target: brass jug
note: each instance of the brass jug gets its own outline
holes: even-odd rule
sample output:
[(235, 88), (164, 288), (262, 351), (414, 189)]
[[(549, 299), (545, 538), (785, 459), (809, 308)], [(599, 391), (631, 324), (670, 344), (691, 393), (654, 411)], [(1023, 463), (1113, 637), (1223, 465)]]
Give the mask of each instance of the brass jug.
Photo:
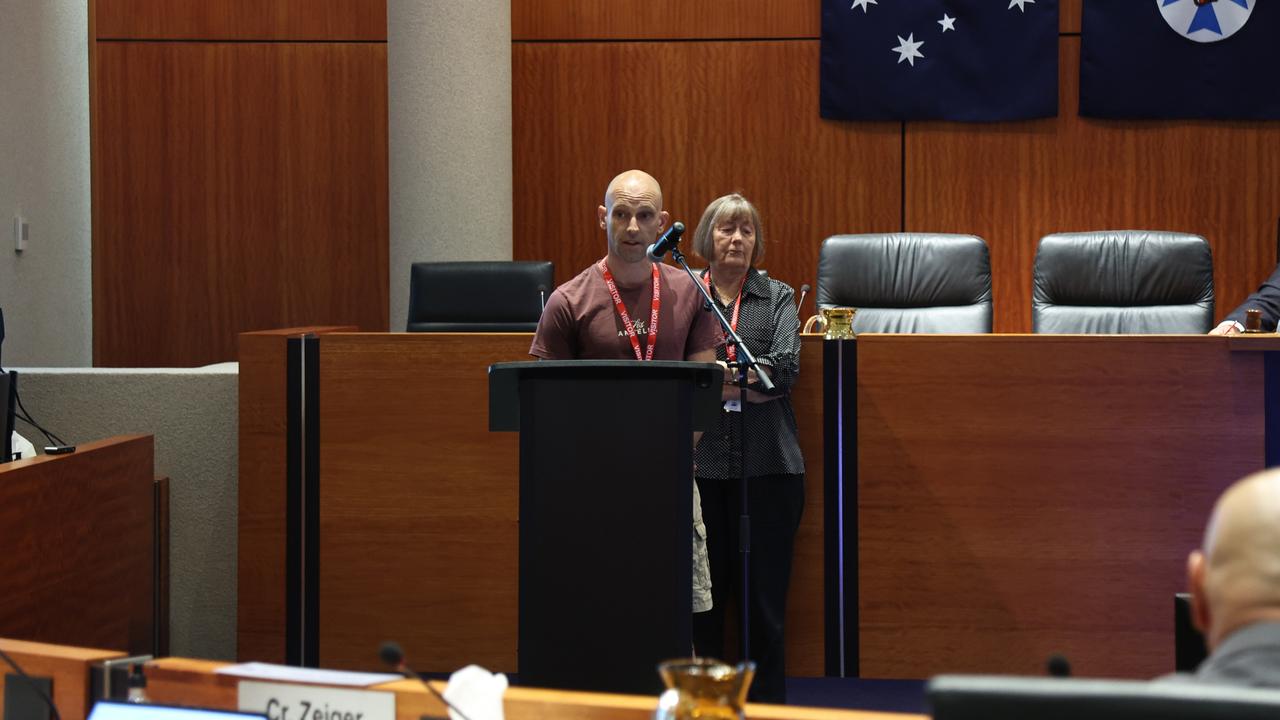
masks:
[(806, 322), (802, 332), (809, 333), (817, 331), (824, 332), (824, 339), (831, 340), (853, 339), (855, 336), (852, 325), (857, 309), (848, 307), (821, 308), (820, 314), (811, 316)]
[(658, 671), (668, 689), (660, 696), (654, 720), (689, 720), (701, 718), (731, 720), (743, 720), (747, 692), (756, 668), (753, 662), (743, 662), (735, 667), (711, 658), (685, 658), (666, 661), (658, 665)]

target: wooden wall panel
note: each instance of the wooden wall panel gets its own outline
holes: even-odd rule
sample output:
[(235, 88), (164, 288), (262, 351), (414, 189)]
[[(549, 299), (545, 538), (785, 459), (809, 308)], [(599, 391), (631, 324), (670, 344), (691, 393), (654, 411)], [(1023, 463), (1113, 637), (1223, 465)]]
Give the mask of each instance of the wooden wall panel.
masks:
[(584, 39), (653, 40), (728, 38), (818, 38), (820, 31), (820, 4), (814, 0), (722, 0), (695, 2), (684, 0), (511, 0), (512, 36), (514, 40), (580, 40)]
[(989, 125), (914, 122), (907, 127), (905, 223), (908, 230), (970, 232), (985, 238), (991, 247), (996, 332), (1025, 332), (1031, 329), (1031, 276), (1036, 246), (1041, 236), (1057, 231), (1140, 228), (1184, 231), (1205, 235), (1213, 247), (1218, 318), (1233, 310), (1276, 265), (1276, 217), (1280, 210), (1280, 127), (1268, 123), (1100, 121), (1078, 117), (1079, 37), (1064, 37), (1060, 42), (1060, 113), (1058, 119)]
[[(723, 0), (692, 2), (685, 0), (511, 0), (512, 36), (514, 41), (583, 40), (634, 40), (807, 38), (818, 39), (821, 31), (821, 0)], [(1079, 33), (1082, 0), (1060, 0), (1060, 30), (1064, 33)]]
[(1060, 33), (1069, 34), (1079, 33), (1081, 28), (1082, 8), (1083, 0), (1059, 0), (1060, 26)]
[[(611, 175), (633, 165), (650, 170), (663, 182), (672, 215), (692, 225), (708, 199), (737, 188), (759, 203), (773, 244), (762, 267), (794, 286), (814, 280), (819, 242), (833, 233), (906, 230), (974, 232), (992, 245), (996, 332), (1030, 331), (1031, 266), (1038, 238), (1049, 232), (1117, 228), (1173, 229), (1203, 234), (1214, 247), (1219, 318), (1235, 307), (1276, 265), (1276, 218), (1280, 208), (1280, 130), (1266, 123), (1094, 121), (1077, 116), (1081, 0), (1060, 0), (1060, 110), (1057, 119), (1016, 123), (835, 123), (817, 118), (818, 40), (780, 39), (816, 37), (820, 29), (819, 3), (764, 2), (730, 10), (711, 2), (624, 3), (596, 1), (513, 0), (514, 173), (516, 186), (539, 190), (516, 194), (514, 252), (517, 259), (553, 259), (561, 282), (604, 253), (604, 239), (593, 223), (593, 212)], [(629, 67), (651, 72), (650, 89), (635, 90), (620, 79)], [(723, 38), (721, 42), (580, 42), (585, 39)], [(641, 95), (644, 113), (631, 111)]]
[(386, 1), (379, 0), (217, 0), (93, 0), (98, 16), (97, 39), (274, 40), (345, 40), (386, 41)]
[(692, 229), (709, 200), (738, 189), (759, 204), (766, 232), (767, 255), (762, 264), (772, 275), (795, 286), (814, 282), (819, 244), (828, 235), (851, 230), (896, 231), (900, 222), (900, 127), (899, 123), (842, 124), (818, 118), (818, 41), (789, 42), (573, 43), (557, 44), (519, 43), (513, 46), (514, 166), (514, 258), (554, 260), (560, 283), (605, 254), (606, 239), (596, 222), (596, 209), (612, 176), (635, 166), (653, 173), (663, 185), (668, 211)]
[(1262, 468), (1264, 457), (1263, 357), (1259, 352), (1232, 352), (1232, 339), (1203, 337), (927, 336), (865, 335), (858, 339), (858, 521), (861, 672), (864, 677), (923, 678), (946, 672), (1040, 674), (1049, 655), (1062, 652), (1081, 676), (1147, 678), (1173, 671), (1172, 595), (1185, 587), (1185, 555), (1198, 544), (1216, 496), (1238, 477)]
[(529, 334), (416, 334), (334, 335), (322, 338), (320, 366), (320, 663), (322, 667), (378, 669), (377, 648), (384, 639), (397, 638), (420, 672), (445, 672), (474, 662), (495, 671), (516, 671), (518, 560), (518, 434), (488, 431), (488, 366), (496, 362), (528, 360)]
[(388, 328), (387, 72), (385, 43), (140, 43), (98, 42), (94, 51), (94, 351), (96, 365), (187, 366), (234, 359), (237, 332), (274, 327), (326, 323), (352, 324), (371, 331)]

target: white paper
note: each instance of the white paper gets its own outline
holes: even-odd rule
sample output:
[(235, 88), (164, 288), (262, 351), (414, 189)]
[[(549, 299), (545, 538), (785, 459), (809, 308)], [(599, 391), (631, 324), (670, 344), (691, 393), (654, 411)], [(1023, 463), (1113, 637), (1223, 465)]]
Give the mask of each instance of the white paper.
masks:
[(298, 667), (257, 662), (251, 662), (218, 668), (217, 673), (250, 679), (277, 682), (288, 682), (355, 687), (367, 687), (404, 678), (398, 674), (355, 672)]
[(241, 711), (265, 714), (269, 720), (396, 720), (395, 709), (396, 696), (393, 692), (331, 688), (308, 685), (267, 683), (243, 679), (238, 686), (238, 707)]
[[(503, 698), (509, 683), (505, 675), (492, 673), (477, 665), (469, 665), (451, 674), (444, 696), (447, 700), (462, 711), (471, 720), (504, 720)], [(450, 711), (450, 715), (453, 720), (463, 720), (456, 712)]]

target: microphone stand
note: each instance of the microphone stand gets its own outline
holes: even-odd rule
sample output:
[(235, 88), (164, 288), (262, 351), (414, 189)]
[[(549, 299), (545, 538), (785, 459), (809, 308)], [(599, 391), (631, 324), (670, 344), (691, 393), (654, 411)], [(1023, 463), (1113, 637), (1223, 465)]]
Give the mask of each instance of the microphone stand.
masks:
[(733, 365), (737, 371), (737, 383), (739, 390), (739, 486), (740, 492), (739, 549), (741, 562), (740, 579), (740, 635), (741, 661), (750, 660), (749, 617), (750, 533), (750, 521), (746, 467), (745, 416), (747, 409), (747, 390), (749, 370), (754, 368), (764, 390), (773, 390), (774, 386), (767, 374), (760, 368), (756, 360), (711, 296), (706, 286), (696, 278), (678, 247), (672, 247), (671, 256), (685, 271), (703, 296), (707, 307), (715, 314), (724, 331), (727, 341), (736, 347), (737, 360)]

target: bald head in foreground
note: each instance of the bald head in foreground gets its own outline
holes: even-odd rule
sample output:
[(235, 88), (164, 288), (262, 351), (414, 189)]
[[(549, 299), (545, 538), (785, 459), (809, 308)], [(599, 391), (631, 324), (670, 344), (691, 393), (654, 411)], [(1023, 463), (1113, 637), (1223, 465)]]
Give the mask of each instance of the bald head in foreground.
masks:
[(1194, 623), (1204, 634), (1211, 654), (1194, 673), (1197, 680), (1237, 685), (1280, 686), (1280, 470), (1271, 470), (1248, 476), (1231, 486), (1219, 499), (1210, 518), (1202, 548), (1189, 554), (1188, 571)]

